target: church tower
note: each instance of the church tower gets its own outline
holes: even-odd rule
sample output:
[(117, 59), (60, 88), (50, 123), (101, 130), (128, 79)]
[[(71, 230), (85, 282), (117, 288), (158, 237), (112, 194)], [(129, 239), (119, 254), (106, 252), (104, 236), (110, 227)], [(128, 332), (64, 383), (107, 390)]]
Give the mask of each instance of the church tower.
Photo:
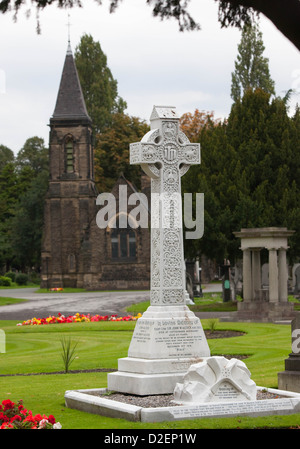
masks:
[(81, 260), (80, 262), (82, 243), (91, 222), (95, 217), (97, 193), (94, 182), (94, 165), (91, 120), (87, 111), (77, 71), (70, 44), (68, 45), (56, 103), (53, 115), (50, 119), (49, 154), (50, 175), (49, 186), (45, 201), (44, 224), (44, 231), (42, 247), (42, 278), (41, 286), (45, 288), (62, 287), (82, 287)]

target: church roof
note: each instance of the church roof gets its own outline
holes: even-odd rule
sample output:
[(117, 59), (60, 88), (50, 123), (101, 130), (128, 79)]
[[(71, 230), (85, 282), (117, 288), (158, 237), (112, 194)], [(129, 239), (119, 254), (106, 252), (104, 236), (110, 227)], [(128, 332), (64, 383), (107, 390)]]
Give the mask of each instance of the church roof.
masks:
[(63, 69), (58, 94), (55, 109), (51, 121), (77, 121), (92, 122), (87, 111), (84, 98), (81, 87), (78, 74), (72, 52), (71, 47), (69, 42)]

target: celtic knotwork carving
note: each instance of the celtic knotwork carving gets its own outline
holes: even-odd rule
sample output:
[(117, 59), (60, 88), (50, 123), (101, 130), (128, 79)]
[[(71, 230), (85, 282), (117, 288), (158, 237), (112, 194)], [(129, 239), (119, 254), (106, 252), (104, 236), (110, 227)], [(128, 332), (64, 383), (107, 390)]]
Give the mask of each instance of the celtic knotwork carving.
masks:
[(162, 302), (165, 304), (180, 304), (184, 303), (183, 289), (173, 289), (171, 290), (164, 290), (164, 292)]
[(164, 180), (168, 185), (172, 185), (175, 183), (177, 183), (179, 177), (178, 170), (172, 167), (165, 170), (163, 176)]
[(160, 294), (159, 290), (151, 289), (150, 296), (151, 304), (159, 304), (160, 302)]
[(142, 155), (143, 159), (147, 160), (152, 161), (156, 153), (155, 150), (155, 148), (151, 145), (147, 146), (144, 146), (143, 148)]
[(163, 286), (166, 287), (176, 287), (178, 288), (182, 286), (182, 273), (179, 267), (172, 267), (168, 266), (170, 267), (165, 267), (163, 271)]
[(176, 123), (172, 121), (167, 121), (169, 122), (163, 122), (162, 125), (163, 134), (165, 139), (168, 140), (175, 140), (177, 132), (178, 132), (177, 124)]

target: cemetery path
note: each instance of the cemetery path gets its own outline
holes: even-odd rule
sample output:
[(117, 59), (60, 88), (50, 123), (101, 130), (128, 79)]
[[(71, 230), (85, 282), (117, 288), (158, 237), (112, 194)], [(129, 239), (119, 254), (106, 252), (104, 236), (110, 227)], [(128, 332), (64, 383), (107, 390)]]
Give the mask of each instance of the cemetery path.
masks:
[[(0, 320), (26, 320), (34, 317), (39, 318), (44, 318), (50, 315), (57, 315), (59, 312), (66, 316), (75, 314), (75, 313), (124, 316), (128, 314), (125, 309), (130, 305), (150, 300), (150, 291), (125, 291), (103, 292), (62, 293), (56, 292), (50, 293), (36, 293), (37, 289), (33, 288), (21, 288), (17, 289), (0, 289), (0, 297), (21, 298), (27, 300), (24, 302), (0, 306)], [(232, 312), (225, 313), (211, 312), (195, 313), (200, 318), (215, 318), (227, 316), (231, 316)], [(205, 285), (205, 292), (219, 292), (223, 287), (219, 284)]]
[(35, 293), (37, 289), (28, 288), (18, 289), (0, 290), (0, 297), (21, 298), (27, 301), (8, 305), (4, 305), (0, 307), (0, 320), (25, 320), (33, 318), (46, 317), (50, 315), (57, 315), (59, 312), (65, 316), (72, 315), (76, 313), (107, 315), (115, 315), (122, 316), (127, 315), (125, 308), (129, 305), (149, 300), (150, 296), (149, 291), (92, 292), (72, 293), (61, 293), (57, 292), (51, 293)]

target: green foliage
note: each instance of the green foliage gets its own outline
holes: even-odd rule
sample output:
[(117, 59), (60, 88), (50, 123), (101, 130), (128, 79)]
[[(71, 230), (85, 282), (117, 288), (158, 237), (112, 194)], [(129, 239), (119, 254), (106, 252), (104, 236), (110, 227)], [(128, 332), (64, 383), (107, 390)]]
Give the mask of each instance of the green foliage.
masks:
[(266, 92), (270, 94), (275, 94), (274, 83), (270, 76), (268, 61), (267, 57), (263, 57), (263, 53), (265, 49), (263, 42), (262, 35), (258, 25), (254, 23), (253, 25), (246, 24), (243, 28), (241, 41), (238, 47), (238, 54), (237, 59), (235, 62), (235, 70), (232, 74), (231, 95), (232, 99), (236, 101), (241, 98), (245, 92), (249, 89), (261, 88)]
[(63, 336), (61, 339), (61, 343), (62, 349), (61, 356), (63, 361), (65, 373), (68, 373), (70, 368), (71, 363), (73, 362), (76, 356), (75, 351), (78, 342), (74, 343), (72, 347), (72, 341), (70, 337), (66, 338), (68, 337)]
[(36, 267), (37, 270), (40, 265), (41, 244), (43, 228), (44, 206), (44, 201), (48, 186), (48, 180), (49, 176), (48, 171), (44, 170), (39, 173), (33, 178), (30, 187), (20, 197), (18, 206), (11, 224), (12, 246), (14, 256), (15, 264), (23, 269), (27, 267)]
[(6, 275), (5, 276), (10, 278), (12, 282), (15, 282), (16, 273), (14, 272), (8, 272), (4, 274)]
[(99, 42), (95, 42), (91, 35), (84, 34), (81, 38), (80, 42), (75, 51), (75, 61), (86, 105), (89, 114), (92, 120), (93, 128), (96, 134), (102, 131), (111, 125), (111, 117), (113, 113), (122, 112), (127, 108), (126, 102), (122, 98), (118, 96), (117, 83), (107, 65), (107, 58), (102, 50)]
[(7, 147), (3, 145), (0, 145), (0, 171), (2, 170), (7, 163), (15, 161), (14, 160), (14, 154), (12, 150), (11, 150)]
[(233, 104), (230, 114), (226, 122), (217, 124), (211, 123), (204, 127), (199, 134), (198, 140), (201, 144), (201, 164), (190, 168), (188, 175), (182, 178), (183, 192), (204, 192), (204, 236), (199, 240), (185, 241), (185, 251), (187, 256), (195, 256), (201, 252), (221, 263), (227, 257), (233, 264), (236, 258), (242, 256), (239, 247), (240, 243), (232, 233), (243, 228), (252, 227), (275, 226), (286, 227), (296, 231), (295, 235), (289, 239), (289, 254), (290, 262), (296, 260), (300, 253), (300, 208), (299, 204), (300, 188), (300, 143), (299, 136), (300, 130), (299, 111), (297, 110), (293, 117), (288, 116), (286, 103), (280, 98), (270, 99), (270, 95), (261, 89), (247, 91), (242, 99)]
[(15, 280), (18, 285), (26, 285), (28, 281), (28, 275), (24, 273), (20, 273), (16, 275), (16, 279)]
[(129, 160), (129, 147), (130, 143), (140, 141), (143, 136), (149, 131), (149, 126), (143, 121), (135, 117), (122, 113), (116, 113), (111, 116), (111, 126), (98, 135), (95, 150), (95, 175), (97, 186), (100, 191), (110, 191), (121, 173), (131, 182), (139, 188), (141, 171), (140, 166), (130, 165)]
[(10, 286), (11, 284), (11, 278), (6, 276), (0, 276), (0, 286)]
[(16, 160), (17, 166), (21, 172), (25, 168), (29, 169), (32, 175), (36, 175), (41, 172), (48, 169), (48, 149), (45, 145), (43, 139), (36, 136), (31, 138), (27, 139), (22, 149), (18, 152)]

